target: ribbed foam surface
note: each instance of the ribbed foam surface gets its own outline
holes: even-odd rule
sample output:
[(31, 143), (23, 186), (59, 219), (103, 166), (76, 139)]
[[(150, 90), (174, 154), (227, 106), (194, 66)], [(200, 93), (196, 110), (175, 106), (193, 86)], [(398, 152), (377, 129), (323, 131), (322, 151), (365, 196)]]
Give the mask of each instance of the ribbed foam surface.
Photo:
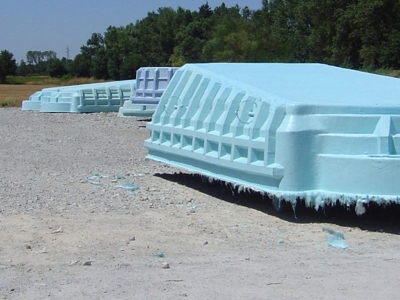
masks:
[(165, 89), (175, 73), (179, 69), (174, 67), (142, 67), (136, 71), (136, 88), (130, 99), (131, 103), (127, 100), (119, 111), (119, 115), (125, 117), (151, 117), (153, 114)]
[(346, 205), (356, 204), (358, 212), (362, 211), (363, 204), (372, 201), (382, 204), (399, 201), (400, 185), (400, 80), (393, 78), (318, 64), (220, 64), (188, 64), (178, 70), (167, 87), (153, 116), (147, 127), (151, 134), (145, 145), (148, 149), (148, 158), (221, 180), (267, 193), (277, 199), (289, 201), (294, 205), (299, 198), (306, 199), (307, 205), (318, 207), (339, 202)]
[(130, 98), (135, 89), (136, 80), (127, 80), (125, 81), (119, 81), (99, 83), (78, 85), (62, 87), (48, 88), (37, 92), (30, 96), (29, 100), (23, 101), (22, 106), (22, 110), (38, 110), (41, 112), (68, 112), (79, 113), (102, 112), (114, 112), (118, 111), (125, 101)]

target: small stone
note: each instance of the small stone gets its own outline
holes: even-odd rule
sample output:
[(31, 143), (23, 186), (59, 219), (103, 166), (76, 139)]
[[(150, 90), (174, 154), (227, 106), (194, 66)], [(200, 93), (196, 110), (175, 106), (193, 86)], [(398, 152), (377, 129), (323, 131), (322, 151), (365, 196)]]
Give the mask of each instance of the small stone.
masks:
[(29, 245), (26, 245), (26, 249), (32, 250), (31, 249), (33, 248)]
[(169, 264), (165, 262), (165, 263), (162, 264), (162, 269), (169, 269), (170, 267), (170, 265)]
[(206, 241), (205, 240), (204, 245), (207, 245), (208, 243), (208, 241)]
[(135, 236), (133, 236), (128, 240), (131, 241), (135, 241)]
[(87, 261), (82, 264), (85, 266), (91, 266), (92, 265), (92, 261)]

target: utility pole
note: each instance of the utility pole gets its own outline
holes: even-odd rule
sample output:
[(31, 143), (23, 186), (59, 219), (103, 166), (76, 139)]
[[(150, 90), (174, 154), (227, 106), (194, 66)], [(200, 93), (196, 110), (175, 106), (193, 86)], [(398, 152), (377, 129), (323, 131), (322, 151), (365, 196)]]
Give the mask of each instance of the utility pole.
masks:
[(66, 50), (67, 57), (67, 60), (69, 60), (69, 55), (71, 51), (69, 48), (68, 44)]

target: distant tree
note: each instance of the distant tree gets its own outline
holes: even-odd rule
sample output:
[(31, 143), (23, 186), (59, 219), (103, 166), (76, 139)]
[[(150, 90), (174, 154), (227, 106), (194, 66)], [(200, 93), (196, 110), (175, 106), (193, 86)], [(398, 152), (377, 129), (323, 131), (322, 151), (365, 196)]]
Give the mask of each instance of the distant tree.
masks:
[(6, 50), (2, 50), (0, 53), (0, 84), (2, 84), (6, 83), (6, 76), (14, 74), (17, 68), (16, 60), (13, 58), (13, 54), (10, 52)]
[[(170, 7), (161, 7), (155, 12), (151, 12), (144, 18), (128, 25), (119, 27), (109, 26), (104, 36), (98, 33), (94, 34), (81, 49), (81, 54), (70, 65), (69, 70), (76, 74), (98, 78), (115, 80), (133, 78), (137, 69), (143, 66), (181, 66), (186, 63), (218, 61), (238, 62), (315, 62), (353, 68), (400, 68), (400, 0), (311, 0), (260, 0), (262, 8), (254, 11), (245, 6), (242, 10), (238, 5), (228, 8), (224, 3), (212, 10), (206, 1), (196, 12), (179, 7), (176, 11)], [(26, 63), (38, 65), (52, 57), (53, 53), (29, 52)]]
[(42, 52), (44, 59), (48, 61), (51, 59), (53, 59), (57, 58), (57, 55), (55, 51), (45, 51), (43, 52)]
[(117, 28), (113, 26), (109, 26), (104, 36), (104, 42), (106, 50), (107, 70), (109, 75), (111, 79), (116, 80), (120, 80), (120, 69), (125, 53), (123, 45), (124, 41), (124, 27)]
[(26, 59), (28, 64), (33, 65), (38, 65), (44, 58), (44, 57), (41, 51), (28, 51), (26, 55)]
[(261, 31), (261, 28), (255, 28), (251, 21), (253, 13), (248, 7), (242, 9), (238, 6), (228, 8), (224, 4), (214, 9), (214, 25), (209, 35), (209, 39), (205, 44), (202, 51), (202, 55), (203, 61), (228, 62), (254, 62), (263, 60), (263, 52), (261, 48), (262, 44), (256, 33)]
[(96, 51), (96, 55), (92, 58), (91, 73), (94, 78), (99, 79), (106, 79), (106, 80), (110, 78), (107, 67), (108, 63), (107, 53), (105, 48), (100, 48)]
[[(337, 40), (339, 44), (341, 41), (337, 39), (338, 35), (337, 28), (343, 31), (343, 39), (350, 38), (351, 34), (351, 28), (346, 25), (348, 13), (346, 13), (348, 6), (356, 0), (324, 0), (323, 4), (317, 0), (274, 0), (269, 2), (269, 11), (272, 22), (272, 34), (281, 45), (281, 49), (285, 55), (285, 60), (291, 62), (317, 62), (334, 64), (334, 60), (339, 64), (342, 59), (336, 60), (337, 52), (333, 41)], [(338, 26), (340, 16), (343, 19)]]
[(41, 63), (39, 62), (46, 61), (47, 61), (51, 59), (57, 58), (57, 55), (55, 51), (28, 51), (26, 55), (26, 57), (28, 64), (32, 64), (37, 65)]
[(47, 61), (47, 70), (48, 74), (52, 77), (57, 77), (59, 78), (67, 74), (67, 70), (66, 67), (65, 62), (64, 62), (57, 58), (51, 58), (51, 59)]
[(169, 58), (169, 59), (174, 65), (178, 65), (184, 62), (204, 62), (202, 55), (203, 49), (211, 34), (216, 20), (219, 16), (215, 16), (208, 3), (207, 3), (199, 7), (199, 11), (190, 12), (186, 12), (185, 20), (189, 22), (186, 24), (181, 24), (179, 30), (176, 35), (175, 42), (175, 47)]
[[(206, 4), (204, 4), (199, 7), (199, 11), (198, 13), (201, 18), (206, 19), (212, 16), (213, 14), (213, 12), (207, 1)], [(223, 2), (222, 5), (225, 5)]]
[(90, 58), (86, 57), (84, 54), (80, 53), (81, 54), (76, 55), (73, 61), (68, 64), (68, 71), (71, 76), (81, 77), (85, 77), (87, 78), (91, 77), (90, 71), (91, 67), (91, 63)]
[(132, 79), (136, 78), (136, 70), (143, 66), (143, 56), (140, 54), (135, 53), (131, 53), (124, 59), (121, 65), (120, 70), (120, 79), (126, 80), (127, 79)]
[(262, 9), (266, 11), (269, 11), (270, 7), (270, 3), (269, 5), (270, 0), (262, 0)]
[[(141, 53), (142, 53), (144, 59), (143, 66), (163, 66), (167, 62), (169, 57), (172, 53), (174, 45), (175, 31), (176, 29), (174, 24), (175, 16), (175, 12), (169, 8), (159, 8), (157, 12), (151, 12), (143, 19), (136, 23), (137, 31), (137, 36), (140, 42)], [(137, 52), (136, 48), (134, 52)]]
[(83, 54), (82, 59), (87, 59), (90, 63), (90, 75), (97, 79), (108, 79), (109, 75), (107, 69), (108, 59), (107, 61), (106, 50), (103, 35), (99, 33), (93, 33), (90, 39), (87, 41), (86, 45), (81, 47), (81, 54)]
[(18, 76), (26, 76), (31, 73), (31, 71), (30, 67), (26, 64), (24, 60), (21, 60), (17, 67), (16, 74)]
[(51, 60), (57, 58), (57, 56), (56, 52), (52, 51), (28, 51), (26, 55), (26, 60), (28, 64), (34, 73), (40, 74), (44, 74), (47, 70), (47, 62)]
[(326, 0), (322, 2), (318, 0), (272, 0), (267, 2), (272, 22), (272, 32), (282, 46), (283, 52), (287, 54), (287, 61), (296, 62), (316, 62), (325, 63), (357, 69), (362, 68), (374, 69), (379, 68), (400, 68), (400, 0)]
[(336, 23), (337, 28), (337, 52), (350, 62), (350, 66), (356, 68), (360, 67), (373, 69), (378, 68), (400, 68), (400, 1), (388, 0), (363, 0), (353, 1), (347, 5), (345, 10), (340, 15)]
[(173, 67), (180, 67), (184, 65), (185, 63), (182, 53), (180, 53), (180, 49), (177, 47), (175, 47), (171, 56), (170, 56), (168, 60), (168, 64)]

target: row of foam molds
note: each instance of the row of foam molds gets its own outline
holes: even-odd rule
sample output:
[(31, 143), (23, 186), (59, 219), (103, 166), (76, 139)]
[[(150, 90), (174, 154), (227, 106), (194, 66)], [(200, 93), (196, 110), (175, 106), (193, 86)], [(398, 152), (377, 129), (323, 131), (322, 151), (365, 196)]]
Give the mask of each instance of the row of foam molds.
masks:
[(295, 205), (300, 198), (309, 206), (318, 208), (339, 203), (356, 208), (357, 213), (363, 213), (365, 204), (372, 201), (381, 204), (400, 201), (400, 79), (382, 76), (320, 64), (283, 64), (279, 63), (239, 64), (217, 63), (213, 64), (188, 64), (177, 71), (164, 93), (151, 121), (146, 124), (151, 136), (144, 144), (148, 149), (147, 158), (234, 184), (242, 188), (248, 188), (265, 193), (277, 201), (288, 201)]
[(119, 81), (99, 83), (77, 85), (61, 87), (47, 88), (37, 92), (30, 96), (28, 100), (22, 102), (22, 110), (38, 110), (41, 112), (69, 112), (78, 113), (101, 112), (117, 112), (124, 102), (129, 99), (134, 92), (136, 85), (136, 80), (128, 80), (124, 81)]
[(175, 67), (142, 67), (136, 71), (136, 88), (129, 101), (125, 101), (124, 105), (120, 108), (119, 113), (120, 116), (129, 117), (131, 116), (136, 117), (150, 117), (153, 115), (162, 95), (173, 76), (178, 69)]

